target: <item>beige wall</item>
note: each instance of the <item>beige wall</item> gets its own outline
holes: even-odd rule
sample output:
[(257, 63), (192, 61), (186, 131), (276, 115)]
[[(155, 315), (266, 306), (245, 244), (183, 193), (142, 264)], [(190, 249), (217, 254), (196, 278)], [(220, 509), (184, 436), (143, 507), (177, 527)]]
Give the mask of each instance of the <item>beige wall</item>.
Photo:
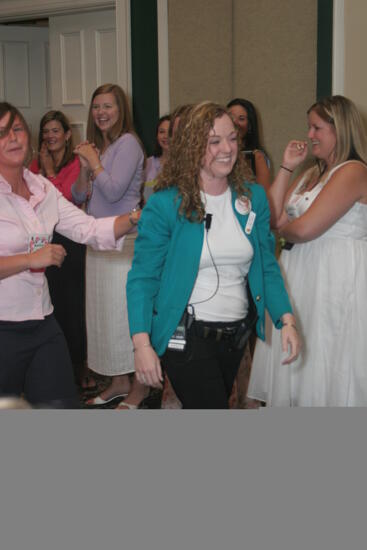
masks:
[(237, 96), (252, 100), (260, 112), (264, 135), (264, 144), (275, 166), (279, 164), (283, 148), (289, 139), (296, 137), (303, 138), (306, 133), (306, 109), (316, 98), (316, 56), (317, 0), (196, 0), (168, 0), (170, 95), (172, 109), (179, 104), (207, 99), (211, 99), (224, 103)]
[(181, 104), (195, 102), (208, 99), (224, 103), (231, 92), (232, 84), (232, 0), (168, 0), (169, 56), (170, 88), (170, 104), (172, 109)]
[(345, 38), (344, 94), (355, 102), (360, 109), (367, 122), (367, 73), (365, 65), (365, 58), (367, 50), (367, 4), (366, 0), (345, 0), (344, 8), (345, 18), (345, 24), (344, 28)]
[(234, 72), (233, 95), (251, 100), (260, 114), (263, 132), (263, 143), (270, 156), (275, 170), (281, 160), (284, 147), (290, 138), (304, 138), (306, 134), (306, 110), (316, 100), (317, 0), (276, 0), (234, 0), (233, 54)]

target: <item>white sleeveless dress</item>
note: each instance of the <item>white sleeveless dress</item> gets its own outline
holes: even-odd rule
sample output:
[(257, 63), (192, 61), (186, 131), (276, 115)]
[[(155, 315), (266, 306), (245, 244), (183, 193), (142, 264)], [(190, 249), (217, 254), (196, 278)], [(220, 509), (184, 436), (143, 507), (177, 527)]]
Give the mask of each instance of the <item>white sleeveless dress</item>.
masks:
[[(281, 365), (284, 355), (281, 349), (280, 331), (266, 323), (268, 331), (266, 342), (257, 340), (248, 392), (249, 396), (266, 402), (268, 406), (367, 406), (367, 204), (355, 203), (351, 209), (320, 237), (305, 243), (295, 244), (291, 250), (282, 250), (280, 263), (303, 343), (303, 347), (300, 357), (290, 365)], [(309, 192), (300, 194), (304, 179), (299, 184), (292, 195), (286, 209), (289, 219), (302, 216), (332, 175), (343, 163), (334, 168), (329, 175)]]

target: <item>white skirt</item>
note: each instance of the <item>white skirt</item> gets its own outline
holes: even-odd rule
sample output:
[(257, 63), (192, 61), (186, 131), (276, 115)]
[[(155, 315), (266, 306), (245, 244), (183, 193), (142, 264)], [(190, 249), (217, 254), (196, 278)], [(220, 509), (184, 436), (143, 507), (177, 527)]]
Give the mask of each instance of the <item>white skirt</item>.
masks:
[(93, 371), (103, 375), (114, 376), (134, 372), (134, 359), (132, 349), (132, 344), (129, 333), (126, 297), (126, 284), (128, 271), (130, 270), (134, 251), (134, 245), (136, 234), (126, 236), (123, 251), (97, 251), (87, 247), (86, 264), (86, 315), (88, 366)]

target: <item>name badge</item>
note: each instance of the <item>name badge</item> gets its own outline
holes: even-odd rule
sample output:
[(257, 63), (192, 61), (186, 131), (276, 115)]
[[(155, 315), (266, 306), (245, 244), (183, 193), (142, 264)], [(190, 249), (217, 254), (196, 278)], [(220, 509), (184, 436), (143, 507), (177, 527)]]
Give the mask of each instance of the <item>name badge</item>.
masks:
[(256, 213), (252, 211), (251, 211), (248, 218), (245, 228), (245, 233), (249, 235), (252, 231), (256, 216)]
[(28, 253), (36, 252), (36, 251), (40, 249), (51, 241), (51, 236), (47, 234), (32, 234), (29, 236), (28, 245)]
[[(28, 245), (28, 253), (36, 252), (47, 244), (51, 242), (52, 238), (52, 236), (47, 234), (32, 234), (29, 236)], [(41, 268), (39, 269), (30, 269), (30, 272), (35, 273), (43, 273), (45, 270), (45, 268)]]
[(242, 195), (236, 199), (235, 203), (235, 207), (238, 213), (243, 214), (241, 215), (246, 215), (250, 213), (252, 206), (251, 201), (246, 195)]

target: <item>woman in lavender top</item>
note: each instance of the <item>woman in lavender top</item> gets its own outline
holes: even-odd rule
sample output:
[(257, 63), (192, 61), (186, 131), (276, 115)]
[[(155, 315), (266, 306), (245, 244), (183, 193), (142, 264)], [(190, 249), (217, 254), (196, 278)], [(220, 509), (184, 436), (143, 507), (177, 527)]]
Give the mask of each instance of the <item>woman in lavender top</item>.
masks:
[(159, 119), (156, 131), (156, 139), (154, 155), (148, 158), (147, 161), (145, 171), (145, 180), (144, 197), (146, 201), (152, 193), (155, 181), (168, 155), (169, 143), (169, 133), (170, 121), (171, 119), (169, 115), (165, 115)]
[[(112, 84), (105, 84), (94, 90), (89, 111), (87, 133), (88, 141), (83, 142), (76, 147), (75, 152), (80, 156), (81, 168), (79, 179), (72, 188), (73, 197), (79, 201), (88, 197), (88, 212), (96, 217), (111, 216), (128, 212), (140, 205), (142, 184), (144, 180), (144, 152), (134, 131), (129, 107), (126, 95), (119, 86)], [(127, 397), (121, 408), (135, 408), (145, 396), (147, 390), (134, 379), (131, 385), (129, 374), (134, 372), (133, 356), (129, 336), (125, 296), (125, 288), (126, 278), (132, 261), (136, 231), (126, 237), (126, 242), (122, 253), (96, 253), (90, 248), (87, 252), (86, 279), (86, 313), (89, 368), (95, 372), (112, 377), (110, 386), (98, 396), (88, 401), (90, 405), (102, 406)]]

